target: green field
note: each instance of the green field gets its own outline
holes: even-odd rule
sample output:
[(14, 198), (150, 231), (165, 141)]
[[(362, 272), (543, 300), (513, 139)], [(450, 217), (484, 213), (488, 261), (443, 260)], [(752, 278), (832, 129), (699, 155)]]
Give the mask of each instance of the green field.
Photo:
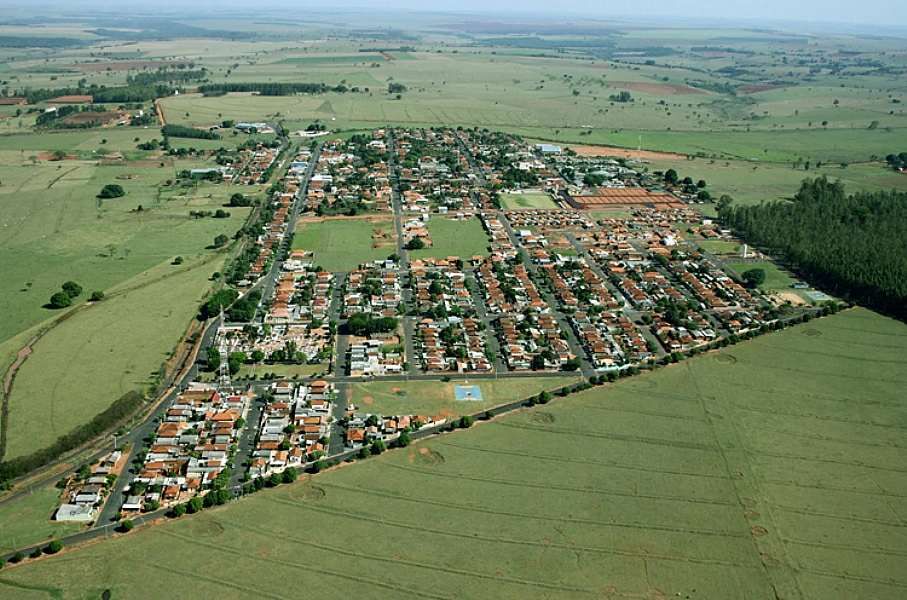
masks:
[(905, 479), (900, 444), (905, 424), (903, 389), (907, 382), (907, 327), (864, 310), (855, 310), (749, 342), (646, 375), (505, 418), (259, 494), (241, 502), (50, 559), (5, 570), (0, 584), (33, 598), (93, 598), (109, 587), (116, 598), (177, 597), (284, 597), (287, 581), (304, 577), (308, 593), (325, 596), (543, 598), (662, 597), (775, 599), (899, 598), (907, 584), (904, 562)]
[[(302, 249), (315, 252), (314, 263), (330, 271), (347, 271), (354, 270), (362, 263), (386, 258), (396, 252), (396, 246), (392, 238), (378, 240), (372, 238), (376, 229), (393, 235), (393, 221), (389, 218), (341, 218), (322, 221), (300, 221), (297, 226), (293, 243), (293, 249)], [(383, 244), (375, 247), (376, 242)]]
[(765, 282), (759, 287), (765, 290), (780, 290), (789, 289), (796, 280), (789, 275), (775, 264), (767, 262), (749, 262), (745, 263), (728, 263), (728, 266), (739, 275), (750, 269), (763, 269), (765, 272)]
[(71, 522), (57, 522), (51, 520), (56, 509), (60, 502), (60, 490), (51, 486), (36, 491), (19, 501), (0, 508), (0, 550), (6, 552), (32, 544), (54, 539), (80, 531), (84, 528), (83, 524)]
[[(470, 414), (535, 395), (544, 390), (552, 390), (583, 381), (579, 376), (541, 378), (513, 377), (509, 378), (476, 380), (482, 392), (483, 402), (455, 400), (454, 386), (459, 382), (418, 381), (408, 382), (376, 382), (351, 384), (350, 402), (361, 412), (379, 413), (385, 415), (420, 414), (431, 416), (451, 413), (457, 415)], [(406, 392), (403, 397), (397, 392)]]
[(25, 455), (51, 444), (59, 436), (88, 421), (128, 391), (150, 389), (155, 373), (167, 360), (193, 317), (202, 298), (211, 285), (209, 279), (212, 273), (222, 269), (223, 257), (188, 260), (179, 267), (167, 263), (149, 270), (110, 290), (103, 301), (80, 311), (48, 332), (34, 348), (34, 352), (20, 368), (8, 402), (9, 420), (6, 453), (8, 458)]
[(702, 250), (714, 254), (734, 254), (739, 253), (743, 250), (741, 244), (737, 242), (713, 240), (702, 240), (696, 239), (695, 242)]
[(502, 194), (500, 198), (503, 208), (508, 210), (531, 209), (555, 209), (559, 208), (552, 198), (549, 194), (532, 193), (526, 194)]
[(490, 243), (488, 237), (477, 218), (471, 218), (464, 220), (454, 220), (432, 215), (427, 225), (431, 241), (431, 247), (408, 252), (410, 259), (433, 258), (444, 258), (455, 256), (465, 259), (475, 255), (488, 256)]

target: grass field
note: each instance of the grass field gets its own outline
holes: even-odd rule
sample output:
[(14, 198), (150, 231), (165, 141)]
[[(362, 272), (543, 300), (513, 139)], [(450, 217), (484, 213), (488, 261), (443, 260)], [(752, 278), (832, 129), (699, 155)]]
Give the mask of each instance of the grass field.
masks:
[(730, 268), (740, 275), (748, 270), (757, 268), (765, 270), (765, 282), (759, 287), (765, 290), (778, 290), (789, 289), (796, 280), (789, 275), (775, 264), (766, 262), (749, 262), (745, 263), (727, 263)]
[(0, 508), (0, 548), (4, 552), (32, 544), (65, 536), (83, 529), (84, 525), (78, 523), (50, 521), (60, 501), (60, 490), (52, 486), (41, 489), (14, 503)]
[(696, 244), (704, 250), (713, 254), (734, 254), (739, 253), (743, 250), (741, 244), (736, 242), (713, 240), (705, 240), (701, 241), (697, 239)]
[(900, 445), (907, 407), (900, 391), (907, 383), (907, 327), (864, 310), (856, 310), (745, 343), (646, 375), (505, 418), (259, 494), (247, 500), (50, 559), (4, 570), (0, 585), (31, 598), (93, 598), (109, 587), (116, 598), (174, 597), (284, 597), (287, 580), (305, 577), (307, 593), (326, 596), (552, 598), (657, 597), (850, 599), (900, 597), (907, 584), (904, 495), (907, 489)]
[(149, 270), (110, 290), (103, 301), (82, 310), (47, 333), (34, 348), (34, 352), (20, 368), (9, 401), (9, 425), (6, 454), (8, 458), (24, 455), (49, 445), (59, 436), (88, 421), (129, 390), (148, 390), (157, 370), (166, 362), (192, 318), (203, 295), (211, 285), (209, 278), (214, 271), (222, 270), (223, 258), (218, 257), (195, 258), (178, 267), (166, 263)]
[[(440, 414), (470, 414), (531, 396), (546, 390), (553, 390), (582, 381), (581, 376), (551, 378), (509, 378), (477, 380), (483, 396), (483, 402), (471, 401), (455, 401), (454, 387), (458, 382), (419, 381), (409, 382), (376, 382), (351, 384), (350, 402), (361, 412), (379, 413), (383, 415), (420, 414), (432, 416)], [(406, 392), (405, 396), (398, 395), (397, 391)]]
[[(393, 222), (390, 218), (367, 217), (367, 218), (348, 218), (319, 221), (300, 221), (297, 226), (293, 243), (293, 249), (303, 249), (315, 252), (314, 263), (330, 271), (348, 271), (356, 269), (362, 263), (386, 258), (397, 251), (393, 237), (378, 240), (372, 238), (376, 229), (393, 236)], [(374, 248), (376, 243), (383, 244)]]
[(504, 209), (512, 210), (527, 209), (555, 209), (559, 208), (552, 198), (549, 194), (533, 194), (502, 194), (500, 199)]
[(470, 218), (466, 220), (453, 220), (433, 215), (428, 222), (428, 229), (432, 244), (430, 248), (408, 252), (410, 259), (424, 258), (428, 257), (437, 258), (444, 258), (455, 256), (465, 259), (475, 255), (488, 256), (490, 243), (488, 237), (477, 218)]

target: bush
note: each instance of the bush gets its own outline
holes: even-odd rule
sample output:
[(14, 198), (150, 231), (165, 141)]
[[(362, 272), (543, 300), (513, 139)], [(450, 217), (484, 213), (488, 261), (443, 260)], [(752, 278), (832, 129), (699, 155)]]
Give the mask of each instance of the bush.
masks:
[(95, 291), (91, 294), (90, 299), (91, 302), (96, 302), (102, 300), (105, 296), (105, 295), (103, 291)]
[(82, 293), (83, 289), (80, 285), (72, 281), (68, 281), (62, 285), (63, 292), (67, 294), (70, 298), (74, 298), (78, 296)]
[(60, 552), (64, 547), (64, 543), (59, 540), (54, 540), (45, 548), (45, 552), (49, 554), (54, 554)]
[(108, 184), (103, 187), (101, 191), (97, 196), (98, 198), (105, 199), (116, 198), (120, 197), (125, 196), (125, 192), (123, 188), (118, 184)]
[(132, 530), (135, 526), (134, 522), (126, 518), (120, 525), (120, 530), (125, 533), (127, 533)]
[(11, 559), (11, 562), (15, 564), (15, 563), (19, 563), (25, 559), (25, 555), (20, 551), (19, 551), (15, 553)]

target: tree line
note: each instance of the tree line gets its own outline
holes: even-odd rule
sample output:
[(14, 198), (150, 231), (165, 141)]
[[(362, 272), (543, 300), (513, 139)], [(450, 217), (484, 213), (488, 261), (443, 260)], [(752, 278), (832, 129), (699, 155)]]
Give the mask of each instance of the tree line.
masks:
[(136, 103), (150, 101), (172, 95), (175, 89), (170, 86), (162, 84), (155, 85), (132, 85), (116, 87), (97, 86), (93, 85), (88, 87), (48, 88), (26, 89), (16, 93), (16, 96), (25, 97), (29, 105), (47, 101), (60, 96), (79, 95), (90, 95), (94, 103)]
[(794, 270), (834, 292), (907, 321), (907, 226), (907, 193), (895, 191), (863, 192), (847, 195), (841, 181), (832, 183), (822, 177), (802, 182), (793, 202), (774, 202), (748, 206), (735, 206), (728, 202), (720, 202), (718, 210), (721, 219), (748, 242), (771, 251), (782, 253)]
[(295, 83), (237, 82), (229, 83), (205, 84), (198, 87), (198, 91), (204, 94), (235, 92), (256, 92), (264, 96), (288, 96), (298, 94), (319, 94), (332, 91), (342, 93), (350, 90), (345, 85), (329, 86), (323, 83), (311, 83), (299, 82)]
[(221, 139), (219, 135), (213, 131), (178, 125), (168, 124), (162, 127), (161, 131), (163, 136), (168, 137), (197, 139), (214, 140)]

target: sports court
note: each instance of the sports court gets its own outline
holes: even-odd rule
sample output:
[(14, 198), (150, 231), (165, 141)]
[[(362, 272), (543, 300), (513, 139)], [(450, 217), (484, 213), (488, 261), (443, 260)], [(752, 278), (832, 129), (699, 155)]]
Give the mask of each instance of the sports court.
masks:
[(457, 401), (483, 401), (481, 390), (478, 385), (470, 385), (455, 385), (455, 395)]

